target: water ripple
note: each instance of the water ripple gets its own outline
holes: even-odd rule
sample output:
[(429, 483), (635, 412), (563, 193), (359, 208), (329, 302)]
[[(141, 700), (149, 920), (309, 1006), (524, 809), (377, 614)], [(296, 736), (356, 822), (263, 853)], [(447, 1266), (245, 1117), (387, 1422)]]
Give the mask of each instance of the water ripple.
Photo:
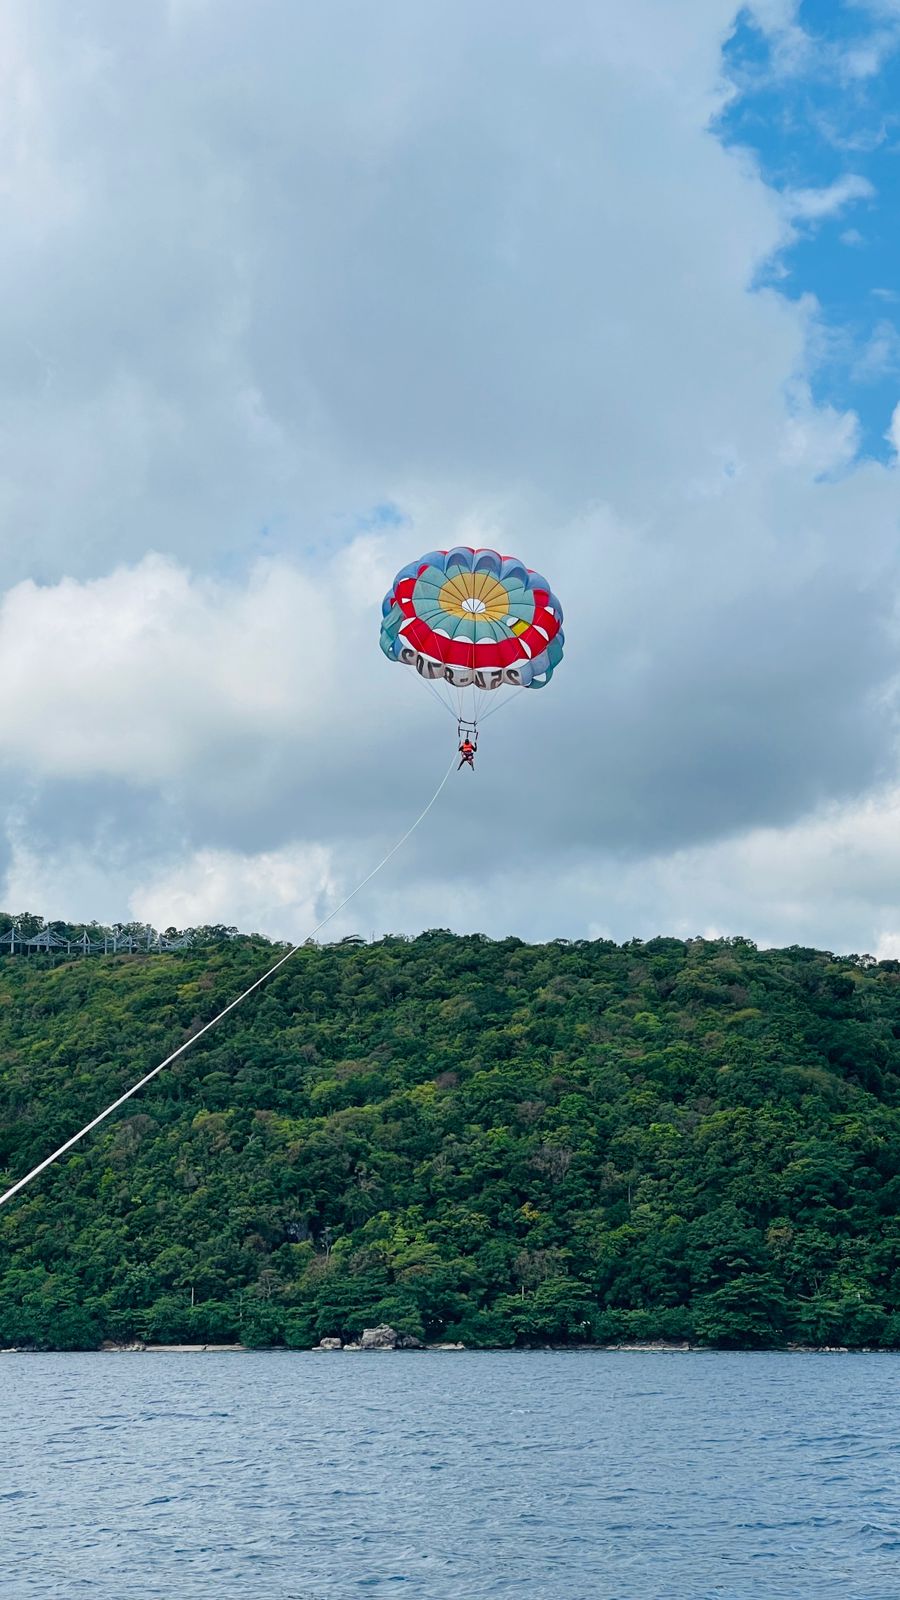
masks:
[(888, 1600), (900, 1592), (900, 1457), (885, 1400), (897, 1363), (882, 1355), (689, 1355), (576, 1353), (351, 1357), (295, 1354), (128, 1356), (4, 1356), (0, 1365), (1, 1600), (209, 1600), (346, 1600), (354, 1594), (421, 1600), (855, 1600)]

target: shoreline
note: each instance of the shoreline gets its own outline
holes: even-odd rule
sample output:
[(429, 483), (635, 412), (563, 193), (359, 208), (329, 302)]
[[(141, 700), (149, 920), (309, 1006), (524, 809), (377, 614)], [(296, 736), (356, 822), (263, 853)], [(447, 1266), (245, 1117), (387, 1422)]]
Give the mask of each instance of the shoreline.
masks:
[[(763, 1355), (767, 1354), (800, 1355), (816, 1354), (889, 1355), (900, 1353), (897, 1347), (804, 1346), (796, 1345), (726, 1349), (705, 1345), (648, 1341), (637, 1343), (554, 1345), (519, 1347), (509, 1346), (469, 1347), (458, 1344), (425, 1344), (415, 1349), (389, 1349), (373, 1347), (362, 1353), (393, 1354), (453, 1354), (460, 1353), (486, 1355), (501, 1353), (522, 1355), (554, 1353)], [(101, 1348), (84, 1350), (36, 1349), (32, 1347), (9, 1347), (0, 1349), (0, 1357), (12, 1355), (213, 1354), (286, 1354), (292, 1355), (357, 1353), (361, 1347), (355, 1344), (329, 1349), (314, 1346), (307, 1349), (293, 1349), (280, 1345), (253, 1348), (239, 1343), (213, 1344), (144, 1344), (135, 1342), (126, 1344), (105, 1343)]]

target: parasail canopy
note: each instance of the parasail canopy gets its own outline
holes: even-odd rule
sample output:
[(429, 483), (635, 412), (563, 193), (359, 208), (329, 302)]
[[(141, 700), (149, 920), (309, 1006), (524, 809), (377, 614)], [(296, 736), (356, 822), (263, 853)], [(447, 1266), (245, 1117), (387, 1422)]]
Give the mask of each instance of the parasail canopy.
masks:
[(505, 689), (541, 688), (548, 683), (563, 655), (562, 609), (545, 578), (518, 559), (492, 550), (458, 546), (446, 551), (432, 551), (400, 570), (383, 602), (381, 647), (388, 658), (413, 668), (439, 692), (450, 710), (458, 717), (476, 723), (484, 696)]

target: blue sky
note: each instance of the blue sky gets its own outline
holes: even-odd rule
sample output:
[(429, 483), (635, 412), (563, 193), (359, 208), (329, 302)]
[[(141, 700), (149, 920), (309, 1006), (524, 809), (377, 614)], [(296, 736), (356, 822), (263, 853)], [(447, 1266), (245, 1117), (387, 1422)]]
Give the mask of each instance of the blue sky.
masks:
[(765, 31), (748, 11), (741, 12), (724, 53), (725, 69), (736, 94), (716, 127), (725, 144), (752, 150), (766, 183), (784, 194), (827, 189), (849, 178), (861, 178), (871, 189), (821, 218), (797, 219), (795, 240), (760, 277), (791, 298), (812, 294), (821, 308), (821, 339), (808, 373), (817, 400), (857, 411), (861, 423), (860, 454), (884, 460), (892, 450), (885, 436), (900, 390), (900, 18), (894, 13), (840, 0), (804, 0), (794, 19), (806, 40), (786, 42), (783, 33)]

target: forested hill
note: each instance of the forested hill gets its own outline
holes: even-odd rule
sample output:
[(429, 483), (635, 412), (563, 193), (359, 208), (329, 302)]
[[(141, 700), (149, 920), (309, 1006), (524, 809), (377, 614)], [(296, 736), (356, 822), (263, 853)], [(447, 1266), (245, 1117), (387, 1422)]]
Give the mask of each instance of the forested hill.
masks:
[[(79, 1148), (0, 1212), (0, 1345), (91, 1347), (104, 1339), (306, 1345), (383, 1321), (420, 1336), (489, 1345), (673, 1338), (752, 1348), (789, 1342), (900, 1345), (900, 965), (797, 948), (762, 952), (745, 940), (557, 943), (541, 946), (432, 932), (415, 939), (303, 950), (274, 981)], [(237, 939), (172, 955), (99, 957), (52, 964), (43, 956), (0, 959), (0, 1164), (11, 1182), (228, 1001), (272, 956), (260, 942)]]

